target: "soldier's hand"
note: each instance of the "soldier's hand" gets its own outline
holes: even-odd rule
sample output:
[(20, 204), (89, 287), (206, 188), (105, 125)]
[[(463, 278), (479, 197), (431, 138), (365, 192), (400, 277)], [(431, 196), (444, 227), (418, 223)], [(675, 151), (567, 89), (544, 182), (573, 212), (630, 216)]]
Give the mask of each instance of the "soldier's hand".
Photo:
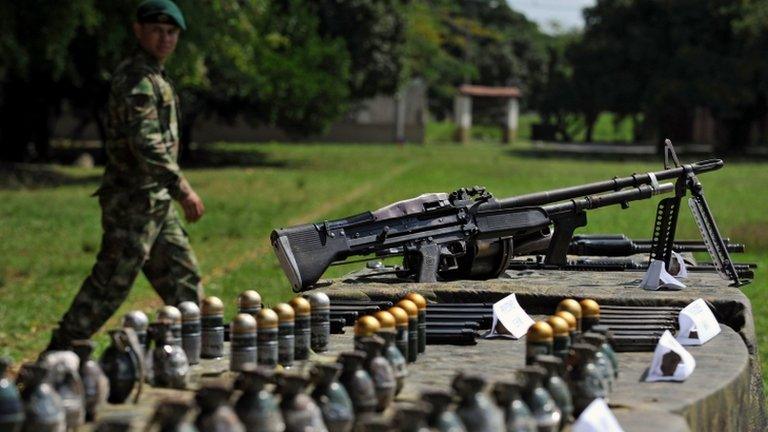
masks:
[(184, 198), (180, 202), (180, 203), (184, 211), (185, 217), (186, 220), (191, 223), (195, 222), (201, 218), (205, 212), (205, 208), (203, 202), (199, 196), (194, 191), (190, 191), (190, 193)]

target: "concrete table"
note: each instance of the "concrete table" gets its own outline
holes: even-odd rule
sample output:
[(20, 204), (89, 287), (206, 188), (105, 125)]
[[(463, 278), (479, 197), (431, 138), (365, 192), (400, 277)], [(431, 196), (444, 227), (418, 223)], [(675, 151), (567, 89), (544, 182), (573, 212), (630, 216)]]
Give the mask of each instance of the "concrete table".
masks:
[[(451, 302), (494, 302), (514, 292), (520, 303), (529, 314), (540, 317), (550, 314), (564, 297), (592, 298), (604, 305), (665, 305), (684, 306), (700, 297), (710, 301), (716, 308), (723, 332), (703, 346), (688, 348), (698, 363), (694, 372), (684, 383), (647, 383), (640, 381), (652, 358), (652, 352), (619, 353), (620, 375), (608, 400), (612, 409), (625, 431), (763, 431), (768, 426), (751, 306), (746, 296), (713, 274), (695, 274), (685, 281), (689, 288), (676, 292), (649, 292), (637, 287), (642, 276), (641, 272), (602, 272), (525, 271), (509, 272), (499, 279), (487, 281), (461, 281), (426, 284), (404, 283), (386, 276), (372, 277), (367, 271), (353, 274), (341, 279), (321, 282), (316, 289), (325, 292), (333, 299), (350, 299), (397, 300), (409, 291), (419, 292), (430, 301)], [(485, 376), (491, 382), (513, 377), (516, 370), (524, 365), (525, 340), (481, 340), (474, 346), (427, 345), (427, 352), (408, 368), (410, 376), (398, 400), (417, 400), (421, 391), (427, 388), (449, 389), (452, 378), (460, 370)], [(105, 406), (100, 411), (100, 418), (131, 414), (135, 430), (143, 430), (143, 425), (151, 416), (157, 401), (170, 397), (192, 399), (194, 390), (207, 381), (217, 379), (233, 380), (234, 374), (227, 372), (228, 359), (205, 360), (193, 368), (190, 378), (191, 385), (188, 391), (147, 388), (139, 405)], [(312, 358), (316, 361), (333, 361), (338, 353), (352, 349), (352, 328), (346, 328), (346, 335), (332, 335), (330, 352)], [(312, 365), (307, 362), (298, 362), (293, 369), (304, 372)]]

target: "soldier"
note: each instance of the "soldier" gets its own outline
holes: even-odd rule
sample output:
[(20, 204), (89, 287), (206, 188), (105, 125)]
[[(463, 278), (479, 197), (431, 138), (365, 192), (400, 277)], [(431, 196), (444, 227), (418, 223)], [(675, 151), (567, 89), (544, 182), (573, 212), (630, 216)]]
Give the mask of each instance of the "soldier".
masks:
[(108, 137), (106, 145), (107, 161), (101, 186), (96, 193), (102, 210), (103, 237), (96, 263), (53, 334), (48, 349), (67, 349), (73, 339), (88, 339), (108, 320), (126, 298), (140, 269), (166, 304), (176, 305), (184, 301), (200, 302), (202, 287), (197, 262), (172, 200), (179, 201), (188, 222), (196, 222), (204, 213), (204, 204), (182, 174), (177, 163), (179, 148), (179, 102), (174, 90), (163, 69), (163, 64), (175, 49), (181, 30), (186, 29), (184, 17), (178, 7), (169, 0), (146, 0), (139, 5), (133, 28), (139, 47), (136, 53), (118, 66), (112, 79), (108, 108)]

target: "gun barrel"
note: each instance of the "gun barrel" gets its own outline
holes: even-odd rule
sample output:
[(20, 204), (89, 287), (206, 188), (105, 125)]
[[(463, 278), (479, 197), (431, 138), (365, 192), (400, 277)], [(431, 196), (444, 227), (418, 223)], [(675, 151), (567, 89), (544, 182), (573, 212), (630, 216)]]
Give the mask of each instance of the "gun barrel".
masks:
[(561, 203), (549, 204), (541, 207), (546, 211), (548, 215), (553, 216), (558, 214), (569, 213), (578, 210), (594, 209), (611, 205), (625, 203), (631, 201), (648, 198), (654, 195), (659, 194), (668, 193), (674, 190), (674, 185), (671, 183), (663, 183), (655, 187), (644, 184), (632, 188), (624, 190), (596, 195), (592, 195), (581, 198), (573, 199)]
[(668, 180), (680, 177), (689, 169), (696, 173), (702, 173), (717, 170), (723, 167), (724, 163), (721, 159), (708, 159), (679, 167), (650, 173), (635, 174), (631, 176), (602, 181), (581, 185), (528, 194), (497, 200), (497, 205), (502, 208), (529, 206), (538, 206), (592, 194), (614, 191), (629, 187), (635, 187), (654, 183), (654, 176), (656, 181)]

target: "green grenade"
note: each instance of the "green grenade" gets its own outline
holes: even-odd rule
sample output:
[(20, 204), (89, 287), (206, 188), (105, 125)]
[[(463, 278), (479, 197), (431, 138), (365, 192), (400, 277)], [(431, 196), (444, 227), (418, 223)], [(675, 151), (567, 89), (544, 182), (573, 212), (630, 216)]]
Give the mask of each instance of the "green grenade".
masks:
[(555, 401), (543, 384), (544, 377), (546, 374), (546, 370), (540, 366), (534, 365), (530, 365), (519, 370), (518, 372), (524, 384), (522, 391), (523, 399), (530, 409), (537, 424), (538, 432), (555, 432), (559, 430), (562, 416), (561, 412)]
[(543, 321), (537, 321), (528, 328), (526, 336), (526, 354), (525, 361), (526, 365), (531, 365), (537, 355), (547, 354), (546, 355), (552, 354), (553, 346), (553, 330), (550, 325)]
[(23, 403), (14, 382), (5, 377), (5, 373), (11, 362), (5, 358), (0, 358), (0, 430), (12, 432), (16, 432), (20, 431), (25, 417)]
[(506, 431), (523, 432), (537, 432), (537, 423), (528, 407), (522, 399), (522, 386), (517, 382), (506, 382), (496, 382), (492, 389), (492, 394), (497, 404), (502, 410), (505, 419)]
[(544, 355), (536, 356), (535, 363), (543, 367), (546, 371), (544, 378), (544, 385), (561, 411), (561, 428), (565, 425), (573, 422), (573, 401), (567, 384), (563, 378), (565, 371), (564, 363), (559, 357)]

